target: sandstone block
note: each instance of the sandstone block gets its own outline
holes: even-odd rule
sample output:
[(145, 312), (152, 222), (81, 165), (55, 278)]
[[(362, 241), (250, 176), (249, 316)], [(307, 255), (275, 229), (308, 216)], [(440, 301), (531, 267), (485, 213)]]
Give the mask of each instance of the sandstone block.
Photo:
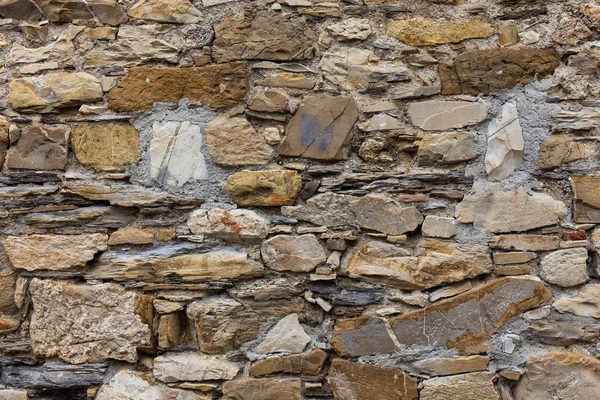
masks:
[(236, 209), (230, 211), (217, 208), (213, 209), (199, 209), (192, 212), (188, 221), (188, 226), (193, 234), (203, 235), (207, 237), (215, 237), (227, 240), (236, 241), (259, 241), (267, 237), (269, 228), (268, 222), (252, 210)]
[(454, 129), (476, 124), (484, 120), (487, 115), (487, 107), (483, 104), (475, 102), (453, 101), (436, 101), (417, 102), (408, 104), (408, 113), (413, 125), (417, 126), (424, 130), (441, 130)]
[(267, 170), (263, 171), (244, 171), (235, 173), (229, 176), (224, 187), (225, 191), (229, 194), (237, 205), (242, 207), (263, 206), (276, 206), (289, 205), (294, 203), (301, 189), (302, 183), (300, 175), (296, 171), (282, 170)]
[(523, 160), (524, 140), (515, 102), (508, 102), (503, 105), (501, 117), (490, 122), (488, 129), (488, 145), (485, 160), (486, 171), (489, 178), (499, 181), (506, 178), (520, 165)]
[(600, 223), (600, 197), (598, 195), (600, 188), (600, 177), (590, 176), (574, 176), (570, 178), (575, 197), (574, 221), (580, 223)]
[(133, 164), (137, 163), (141, 154), (140, 145), (140, 134), (134, 127), (128, 124), (118, 123), (112, 124), (93, 124), (78, 124), (74, 127), (71, 138), (71, 146), (79, 162), (84, 165), (89, 166), (95, 169), (107, 171), (116, 170), (122, 170), (128, 164)]
[(427, 46), (451, 43), (458, 43), (466, 39), (479, 38), (486, 38), (494, 35), (494, 30), (492, 26), (477, 18), (463, 19), (452, 21), (437, 19), (437, 20), (418, 17), (404, 20), (392, 20), (387, 23), (387, 34), (411, 46)]
[(302, 384), (300, 380), (296, 378), (284, 379), (249, 379), (245, 378), (223, 383), (223, 400), (275, 400), (279, 399), (294, 400), (300, 400), (303, 398), (302, 393)]
[(155, 358), (153, 365), (153, 374), (156, 379), (166, 383), (185, 381), (232, 380), (237, 374), (240, 368), (221, 357), (204, 355), (196, 352), (183, 352), (179, 353), (169, 353)]
[(486, 371), (452, 376), (428, 379), (423, 382), (424, 387), (420, 393), (420, 400), (478, 400), (482, 399), (491, 400), (500, 400), (500, 397), (496, 391), (492, 380), (493, 376), (492, 373)]
[(251, 376), (256, 377), (280, 373), (291, 374), (299, 374), (311, 376), (317, 375), (320, 373), (327, 358), (327, 353), (319, 349), (315, 349), (307, 354), (295, 354), (283, 356), (276, 356), (257, 361), (252, 366), (249, 372)]
[(540, 276), (546, 281), (553, 284), (564, 287), (569, 287), (578, 285), (586, 282), (589, 278), (587, 270), (587, 262), (588, 254), (586, 248), (574, 248), (572, 249), (558, 250), (547, 255), (541, 260), (540, 267)]

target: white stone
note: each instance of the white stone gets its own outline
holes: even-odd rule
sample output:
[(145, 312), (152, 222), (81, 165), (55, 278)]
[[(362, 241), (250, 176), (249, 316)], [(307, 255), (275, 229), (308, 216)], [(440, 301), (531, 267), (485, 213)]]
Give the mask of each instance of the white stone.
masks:
[(546, 281), (553, 284), (564, 287), (576, 286), (585, 282), (589, 279), (586, 261), (588, 256), (586, 248), (572, 248), (574, 249), (558, 250), (547, 255), (541, 260), (540, 267), (540, 276)]
[(524, 140), (515, 102), (509, 101), (503, 105), (501, 118), (492, 120), (488, 127), (488, 145), (485, 160), (486, 171), (489, 177), (494, 180), (502, 180), (509, 176), (523, 160)]
[(305, 332), (298, 320), (298, 315), (294, 313), (282, 318), (268, 333), (264, 340), (256, 347), (256, 352), (260, 354), (279, 353), (302, 353), (304, 349), (311, 339)]
[(527, 31), (522, 33), (519, 33), (519, 38), (521, 42), (525, 45), (529, 45), (538, 42), (540, 38), (540, 34), (532, 30)]
[(450, 238), (455, 236), (457, 231), (457, 227), (459, 224), (454, 218), (435, 216), (430, 215), (426, 216), (422, 226), (422, 232), (423, 236), (431, 237), (446, 238)]
[(569, 296), (562, 296), (556, 301), (552, 305), (553, 308), (562, 313), (570, 313), (585, 317), (589, 317), (600, 318), (600, 284), (591, 284), (585, 286), (579, 293), (571, 297)]
[(188, 221), (188, 226), (193, 234), (201, 235), (236, 241), (259, 241), (268, 235), (269, 228), (268, 221), (263, 218), (251, 210), (241, 209), (236, 209), (229, 211), (222, 209), (216, 208), (211, 210), (203, 209), (199, 209), (192, 212)]
[(483, 104), (475, 102), (457, 101), (426, 101), (424, 102), (412, 103), (408, 105), (408, 113), (411, 119), (413, 125), (417, 126), (424, 130), (443, 130), (459, 128), (476, 124), (484, 120), (487, 115), (487, 107)]

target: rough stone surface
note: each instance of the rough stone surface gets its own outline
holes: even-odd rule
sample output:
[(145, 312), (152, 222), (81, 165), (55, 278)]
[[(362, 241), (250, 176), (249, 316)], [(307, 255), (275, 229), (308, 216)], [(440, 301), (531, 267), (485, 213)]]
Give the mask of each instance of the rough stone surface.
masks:
[(404, 20), (393, 20), (388, 22), (387, 29), (388, 35), (395, 38), (411, 46), (427, 46), (451, 43), (457, 43), (467, 39), (478, 38), (485, 38), (493, 35), (494, 31), (493, 27), (477, 18), (464, 19), (455, 21), (439, 20), (435, 20), (418, 17)]
[(573, 140), (573, 138), (567, 135), (552, 135), (544, 141), (541, 145), (538, 157), (538, 167), (541, 169), (552, 169), (571, 162), (592, 157), (597, 155), (595, 148), (591, 145)]
[(583, 287), (581, 291), (572, 296), (562, 296), (552, 303), (552, 307), (562, 313), (570, 313), (581, 316), (588, 317), (600, 318), (600, 285), (596, 284), (590, 284)]
[(461, 128), (479, 123), (485, 119), (487, 114), (487, 107), (483, 104), (479, 103), (456, 101), (436, 101), (438, 100), (416, 103), (410, 103), (408, 106), (408, 114), (413, 124), (426, 131), (437, 130), (443, 130)]
[(574, 176), (570, 178), (575, 197), (575, 201), (574, 220), (579, 223), (600, 223), (600, 199), (597, 195), (600, 184), (600, 177), (586, 176)]
[(260, 354), (281, 353), (302, 353), (311, 339), (305, 332), (298, 320), (298, 314), (291, 314), (283, 318), (269, 331), (264, 339), (256, 348), (256, 352)]
[(141, 153), (140, 148), (140, 134), (134, 127), (128, 124), (117, 123), (115, 124), (77, 124), (74, 128), (71, 137), (71, 146), (79, 162), (95, 169), (108, 171), (115, 170), (121, 170), (128, 164), (133, 164), (137, 163)]
[(224, 383), (223, 390), (224, 400), (275, 400), (279, 399), (302, 400), (302, 384), (300, 380), (296, 378), (284, 379), (246, 379), (248, 378)]
[(443, 133), (439, 134), (421, 135), (416, 143), (418, 147), (418, 165), (426, 167), (439, 165), (443, 166), (466, 161), (476, 158), (479, 154), (475, 138), (473, 135), (464, 133)]
[(485, 160), (486, 171), (490, 179), (497, 180), (501, 180), (506, 178), (520, 165), (523, 160), (524, 140), (515, 102), (508, 102), (503, 105), (501, 117), (492, 121), (488, 127), (488, 145)]
[(588, 254), (585, 248), (568, 249), (555, 251), (542, 258), (540, 265), (540, 276), (545, 280), (550, 283), (565, 287), (575, 286), (586, 282), (589, 278), (587, 270), (587, 262)]
[(196, 23), (200, 21), (202, 15), (200, 11), (196, 8), (187, 0), (141, 0), (134, 5), (129, 12), (130, 17), (139, 19), (148, 20), (166, 23)]
[(268, 224), (266, 220), (251, 210), (237, 209), (229, 211), (216, 208), (211, 210), (203, 209), (199, 209), (192, 212), (188, 221), (188, 226), (192, 233), (209, 237), (215, 237), (227, 240), (236, 241), (259, 241), (267, 237), (268, 231)]
[(235, 203), (242, 207), (263, 206), (279, 206), (293, 204), (301, 189), (301, 179), (298, 173), (294, 171), (282, 170), (272, 170), (270, 171), (244, 171), (233, 174), (228, 177), (224, 187), (226, 192), (230, 195)]
[(294, 374), (299, 374), (311, 376), (317, 375), (321, 372), (324, 363), (327, 358), (327, 353), (320, 349), (316, 349), (307, 354), (296, 354), (281, 356), (274, 356), (255, 362), (249, 370), (250, 376), (257, 377), (279, 373)]
[(327, 27), (327, 29), (331, 34), (333, 36), (340, 40), (365, 40), (372, 34), (372, 30), (368, 19), (348, 18), (338, 23), (332, 24)]
[(325, 262), (327, 258), (325, 252), (315, 236), (312, 234), (297, 236), (279, 235), (264, 241), (261, 247), (261, 253), (263, 260), (267, 266), (277, 271), (310, 272), (320, 264)]
[(32, 127), (23, 133), (17, 144), (12, 146), (6, 157), (6, 164), (8, 168), (15, 169), (46, 170), (64, 170), (67, 164), (67, 147), (70, 130), (69, 126), (61, 125), (56, 126), (44, 125), (38, 125)]
[(420, 393), (420, 399), (425, 400), (471, 400), (480, 399), (499, 400), (500, 398), (494, 387), (492, 380), (493, 376), (490, 372), (475, 372), (475, 373), (428, 379), (423, 382), (424, 387)]
[(416, 362), (415, 365), (421, 372), (429, 375), (436, 376), (454, 375), (482, 371), (486, 370), (489, 362), (488, 357), (475, 355), (455, 358), (436, 358), (426, 359)]
[(238, 374), (239, 367), (217, 356), (210, 356), (204, 355), (194, 352), (184, 352), (180, 353), (168, 353), (154, 359), (153, 368), (153, 376), (157, 379), (163, 382), (168, 383), (183, 381), (200, 381), (223, 380), (231, 380)]

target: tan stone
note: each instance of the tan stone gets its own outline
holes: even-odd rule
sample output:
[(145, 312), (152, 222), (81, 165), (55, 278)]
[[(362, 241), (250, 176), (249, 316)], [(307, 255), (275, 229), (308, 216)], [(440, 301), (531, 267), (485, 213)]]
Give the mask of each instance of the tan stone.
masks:
[(212, 209), (199, 209), (192, 212), (188, 221), (188, 226), (193, 234), (202, 235), (209, 237), (215, 237), (227, 240), (236, 241), (259, 241), (265, 238), (268, 234), (269, 227), (267, 221), (253, 211), (242, 209), (236, 209), (229, 211), (217, 208)]
[(483, 104), (475, 102), (453, 101), (439, 101), (435, 100), (416, 103), (410, 103), (408, 106), (408, 113), (413, 125), (417, 126), (424, 130), (443, 130), (459, 128), (476, 124), (484, 120), (487, 116), (487, 107)]
[(57, 356), (69, 363), (101, 362), (107, 359), (123, 360), (132, 363), (136, 362), (138, 357), (136, 349), (140, 347), (149, 347), (151, 343), (152, 304), (149, 296), (142, 295), (136, 292), (129, 292), (116, 284), (82, 285), (71, 284), (55, 281), (36, 279), (31, 280), (30, 287), (33, 304), (33, 313), (30, 326), (31, 346), (36, 355), (48, 357)]
[(586, 317), (600, 318), (600, 284), (590, 284), (585, 286), (584, 286), (580, 292), (573, 296), (562, 296), (552, 304), (553, 308), (562, 313), (570, 313), (581, 316)]
[(8, 148), (9, 144), (9, 129), (10, 125), (8, 119), (0, 115), (0, 164), (4, 164), (5, 154)]
[(490, 24), (484, 22), (478, 18), (463, 19), (450, 21), (442, 19), (429, 19), (419, 17), (403, 20), (392, 20), (387, 23), (387, 34), (411, 46), (427, 46), (451, 43), (457, 43), (467, 39), (478, 38), (486, 38), (495, 34), (494, 30)]
[(11, 65), (25, 63), (33, 63), (50, 60), (61, 63), (69, 60), (73, 58), (75, 54), (75, 48), (68, 34), (68, 30), (65, 30), (60, 33), (56, 41), (44, 46), (35, 48), (29, 48), (16, 43), (12, 48), (9, 53), (6, 61), (6, 65)]
[(498, 276), (508, 276), (525, 275), (529, 275), (531, 272), (531, 268), (530, 264), (517, 264), (513, 265), (504, 265), (496, 266), (494, 270), (494, 274)]
[(302, 184), (301, 176), (296, 171), (282, 170), (266, 170), (264, 171), (244, 171), (235, 173), (229, 176), (224, 187), (225, 191), (229, 194), (237, 205), (242, 207), (263, 206), (274, 206), (289, 205), (294, 203), (300, 191)]
[(528, 262), (536, 258), (536, 253), (528, 252), (508, 252), (504, 253), (494, 253), (493, 256), (494, 263), (499, 264), (519, 264)]
[(117, 86), (109, 92), (108, 103), (110, 108), (116, 111), (128, 112), (140, 110), (150, 110), (155, 102), (171, 102), (175, 103), (184, 98), (194, 101), (199, 101), (208, 106), (216, 109), (232, 107), (245, 98), (247, 90), (246, 63), (231, 63), (190, 68), (138, 67), (130, 69), (124, 79), (119, 82)]
[(578, 285), (586, 282), (589, 278), (587, 270), (587, 262), (588, 254), (586, 248), (575, 248), (555, 251), (543, 257), (540, 263), (540, 276), (547, 282), (563, 287), (569, 287)]
[(208, 148), (208, 152), (215, 163), (223, 165), (231, 165), (242, 166), (249, 165), (266, 164), (273, 159), (273, 150), (266, 142), (264, 136), (257, 133), (253, 126), (244, 118), (228, 118), (224, 116), (219, 116), (210, 121), (205, 128), (206, 137)]
[(283, 373), (288, 374), (299, 374), (311, 376), (317, 375), (320, 373), (327, 358), (327, 353), (319, 349), (315, 349), (307, 354), (297, 354), (282, 356), (271, 357), (261, 360), (255, 362), (249, 370), (249, 374), (254, 377)]
[(298, 315), (294, 313), (283, 318), (272, 328), (269, 331), (263, 340), (256, 346), (255, 351), (259, 354), (282, 353), (302, 353), (307, 345), (311, 340), (310, 336), (306, 334), (298, 319)]
[(52, 112), (57, 109), (69, 107), (101, 100), (103, 96), (102, 88), (98, 79), (91, 75), (83, 72), (65, 72), (59, 73), (46, 74), (39, 77), (25, 77), (13, 79), (9, 85), (10, 100), (12, 107), (20, 111), (45, 113)]
[[(248, 108), (251, 110), (261, 112), (285, 112), (287, 109), (287, 97), (284, 95), (274, 91), (267, 91), (263, 92), (256, 92), (251, 95), (248, 101)], [(269, 140), (268, 143), (272, 144)]]
[(493, 376), (491, 372), (477, 372), (473, 373), (444, 377), (428, 379), (423, 382), (424, 387), (420, 393), (420, 400), (500, 400), (500, 397), (496, 391), (492, 380)]
[(155, 358), (153, 364), (153, 376), (157, 379), (163, 382), (168, 383), (183, 381), (196, 381), (229, 380), (234, 379), (240, 369), (237, 365), (229, 362), (223, 357), (206, 355), (195, 352), (180, 352), (176, 353), (167, 353)]
[(327, 256), (323, 248), (313, 234), (307, 234), (298, 236), (284, 235), (278, 235), (263, 242), (261, 246), (261, 252), (262, 258), (267, 266), (277, 271), (309, 272), (322, 263), (326, 262)]
[(502, 235), (494, 236), (491, 241), (490, 246), (492, 248), (507, 250), (528, 251), (544, 251), (555, 250), (559, 248), (560, 238), (555, 236), (532, 234), (506, 234)]
[(553, 42), (565, 45), (576, 46), (584, 42), (593, 35), (592, 31), (588, 28), (582, 20), (578, 18), (572, 18), (567, 16), (563, 16), (558, 23), (558, 25), (551, 38)]
[(538, 156), (538, 167), (541, 169), (552, 169), (571, 162), (596, 156), (597, 154), (595, 147), (589, 144), (576, 141), (571, 137), (567, 135), (552, 135), (541, 144)]
[(141, 0), (133, 6), (129, 12), (130, 17), (146, 20), (149, 20), (166, 23), (172, 23), (191, 24), (199, 22), (201, 19), (202, 13), (187, 0)]
[(158, 343), (159, 346), (164, 349), (174, 349), (182, 345), (187, 345), (185, 338), (185, 332), (182, 332), (182, 327), (184, 327), (185, 316), (176, 312), (160, 316), (159, 324), (157, 329)]
[(450, 238), (455, 236), (457, 231), (458, 223), (454, 218), (435, 216), (429, 215), (426, 216), (421, 229), (422, 231), (422, 235), (427, 237)]
[(501, 46), (508, 46), (516, 44), (519, 42), (519, 36), (518, 27), (516, 23), (512, 21), (506, 21), (501, 23), (499, 28), (498, 35), (498, 41)]
[(107, 249), (107, 234), (80, 234), (78, 235), (50, 235), (8, 236), (4, 242), (4, 247), (13, 268), (24, 269), (28, 271), (45, 270), (59, 271), (85, 267), (86, 263), (94, 258), (97, 252)]
[(122, 123), (106, 124), (89, 124), (77, 124), (73, 129), (71, 140), (71, 146), (79, 162), (84, 165), (89, 166), (95, 169), (108, 171), (113, 170), (122, 170), (128, 164), (133, 164), (137, 163), (141, 155), (140, 144), (140, 133), (131, 125)]
[(260, 86), (273, 87), (280, 87), (300, 89), (313, 89), (315, 85), (315, 81), (304, 75), (285, 72), (273, 75), (269, 75), (264, 78), (260, 80), (256, 81), (256, 85)]
[(327, 29), (331, 34), (331, 35), (340, 40), (366, 40), (372, 32), (369, 19), (345, 18), (340, 22), (333, 24), (328, 24)]
[(598, 196), (600, 188), (600, 177), (592, 176), (571, 176), (571, 182), (575, 198), (574, 220), (578, 223), (600, 223), (600, 196)]
[(414, 365), (421, 372), (428, 375), (435, 376), (453, 375), (486, 370), (489, 362), (489, 357), (476, 355), (454, 358), (440, 358), (440, 357), (421, 360), (414, 363)]
[(418, 147), (418, 164), (421, 166), (432, 166), (439, 164), (440, 166), (467, 161), (476, 158), (479, 154), (479, 150), (474, 135), (466, 133), (443, 133), (439, 134), (430, 134), (418, 136), (415, 143)]
[(149, 229), (137, 229), (131, 228), (129, 229), (120, 229), (112, 233), (108, 241), (108, 245), (138, 244), (149, 244), (153, 243), (154, 239), (154, 234), (153, 230)]
[(223, 383), (223, 400), (302, 400), (302, 384), (300, 380), (295, 378), (285, 379), (253, 379), (244, 378)]
[(545, 320), (531, 321), (526, 331), (530, 334), (537, 340), (542, 343), (554, 346), (568, 346), (582, 342), (591, 342), (597, 339), (600, 334), (600, 327), (596, 324), (586, 324), (574, 321), (561, 321), (553, 322)]
[(333, 360), (329, 371), (328, 380), (336, 400), (372, 399), (385, 400), (416, 400), (418, 396), (416, 380), (400, 369), (394, 368), (382, 368), (377, 366), (346, 361), (338, 358)]
[(14, 272), (10, 271), (0, 272), (0, 315), (10, 315), (16, 313), (17, 309), (17, 305), (15, 300), (17, 280), (17, 276)]

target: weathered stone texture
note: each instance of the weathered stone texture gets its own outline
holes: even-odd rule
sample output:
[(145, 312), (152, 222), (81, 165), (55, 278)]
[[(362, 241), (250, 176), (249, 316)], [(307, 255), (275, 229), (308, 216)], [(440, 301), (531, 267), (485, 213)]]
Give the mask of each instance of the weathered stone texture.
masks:
[(387, 27), (387, 34), (411, 46), (424, 46), (451, 43), (457, 43), (467, 39), (488, 37), (494, 35), (494, 30), (491, 25), (475, 18), (453, 21), (427, 19), (418, 17), (410, 19), (389, 21)]
[(244, 171), (233, 174), (228, 177), (224, 187), (225, 191), (230, 195), (235, 203), (242, 207), (263, 206), (280, 206), (293, 204), (301, 189), (301, 177), (297, 172), (285, 170), (273, 170), (269, 171)]

